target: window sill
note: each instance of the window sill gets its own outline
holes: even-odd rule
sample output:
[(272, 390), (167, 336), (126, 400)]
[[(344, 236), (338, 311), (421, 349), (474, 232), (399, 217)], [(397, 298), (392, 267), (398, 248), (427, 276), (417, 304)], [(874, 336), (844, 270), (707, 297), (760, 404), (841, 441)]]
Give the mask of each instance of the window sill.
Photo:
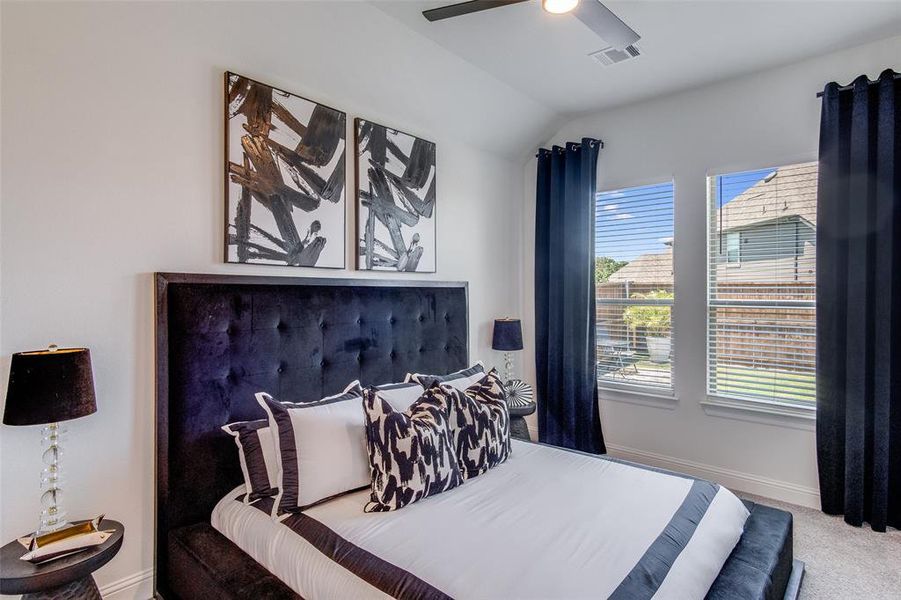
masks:
[(708, 395), (707, 400), (701, 402), (702, 407), (706, 414), (717, 417), (728, 418), (811, 431), (815, 430), (816, 418), (816, 408), (812, 407), (784, 404), (762, 401), (743, 400), (712, 395)]
[(600, 399), (665, 409), (674, 410), (678, 404), (678, 399), (673, 392), (662, 391), (645, 388), (622, 386), (612, 386), (607, 382), (599, 383), (599, 395)]

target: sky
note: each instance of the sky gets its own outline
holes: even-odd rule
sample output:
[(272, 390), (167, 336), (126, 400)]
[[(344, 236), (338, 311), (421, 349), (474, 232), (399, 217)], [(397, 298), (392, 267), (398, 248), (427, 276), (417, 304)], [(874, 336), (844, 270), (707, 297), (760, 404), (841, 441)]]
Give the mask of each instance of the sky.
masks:
[(667, 247), (662, 240), (671, 239), (673, 235), (673, 186), (672, 182), (629, 188), (598, 193), (596, 197), (596, 255), (610, 257), (620, 261), (629, 261), (642, 254), (664, 251)]
[(764, 178), (775, 170), (774, 168), (769, 168), (757, 170), (727, 174), (718, 177), (718, 191), (720, 206), (725, 205), (746, 190)]
[[(610, 257), (620, 261), (630, 261), (643, 254), (663, 252), (668, 248), (664, 242), (673, 239), (673, 182), (666, 182), (598, 193), (596, 197), (596, 255)], [(720, 206), (729, 202), (773, 171), (769, 168), (723, 175), (717, 178), (718, 200)]]

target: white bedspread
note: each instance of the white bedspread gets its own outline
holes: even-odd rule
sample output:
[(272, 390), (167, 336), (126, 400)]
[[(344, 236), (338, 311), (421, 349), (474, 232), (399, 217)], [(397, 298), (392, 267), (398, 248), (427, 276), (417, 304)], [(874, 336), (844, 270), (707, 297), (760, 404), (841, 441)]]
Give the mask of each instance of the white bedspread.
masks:
[[(703, 598), (741, 535), (748, 511), (729, 490), (690, 479), (539, 445), (514, 441), (513, 455), (506, 463), (448, 492), (390, 513), (363, 513), (368, 491), (349, 494), (310, 509), (305, 514), (353, 545), (396, 566), (453, 598), (671, 598), (683, 600)], [(306, 599), (387, 597), (367, 575), (355, 575), (283, 523), (275, 522), (258, 509), (234, 500), (238, 490), (219, 501), (211, 517), (213, 526)]]

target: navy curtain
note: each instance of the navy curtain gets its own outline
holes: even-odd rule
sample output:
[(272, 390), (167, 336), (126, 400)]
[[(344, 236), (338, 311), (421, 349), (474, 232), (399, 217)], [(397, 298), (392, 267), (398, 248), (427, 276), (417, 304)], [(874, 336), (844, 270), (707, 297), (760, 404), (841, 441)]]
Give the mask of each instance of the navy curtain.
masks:
[(862, 76), (846, 89), (830, 82), (823, 94), (819, 158), (817, 257), (817, 441), (821, 502), (824, 513), (843, 514), (846, 522), (858, 526), (868, 521), (874, 530), (885, 531), (887, 525), (901, 529), (901, 196), (901, 163), (901, 121), (899, 117), (899, 80), (893, 71), (885, 71), (875, 83)]
[(536, 352), (539, 440), (546, 443), (593, 453), (605, 453), (599, 413), (596, 371), (594, 270), (596, 169), (600, 141), (584, 137), (581, 143), (567, 143), (565, 148), (554, 146), (551, 150), (541, 149), (538, 155), (535, 244), (535, 300)]

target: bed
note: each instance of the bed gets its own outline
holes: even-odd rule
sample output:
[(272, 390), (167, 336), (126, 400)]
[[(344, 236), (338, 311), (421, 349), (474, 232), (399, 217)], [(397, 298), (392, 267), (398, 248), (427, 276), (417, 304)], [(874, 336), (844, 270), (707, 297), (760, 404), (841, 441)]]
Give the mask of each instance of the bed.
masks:
[(364, 385), (400, 381), (407, 372), (444, 373), (468, 366), (468, 291), (465, 283), (321, 279), (171, 274), (157, 274), (157, 498), (155, 592), (162, 598), (417, 598), (680, 597), (688, 591), (695, 597), (774, 599), (796, 598), (804, 566), (792, 558), (791, 514), (768, 507), (738, 501), (727, 489), (685, 476), (526, 442), (516, 442), (510, 461), (456, 489), (393, 513), (363, 514), (367, 491), (350, 493), (279, 521), (271, 520), (263, 507), (237, 501), (242, 478), (232, 442), (218, 427), (227, 422), (261, 416), (253, 394), (262, 390), (295, 402), (311, 401), (340, 390), (349, 380), (360, 379)]

